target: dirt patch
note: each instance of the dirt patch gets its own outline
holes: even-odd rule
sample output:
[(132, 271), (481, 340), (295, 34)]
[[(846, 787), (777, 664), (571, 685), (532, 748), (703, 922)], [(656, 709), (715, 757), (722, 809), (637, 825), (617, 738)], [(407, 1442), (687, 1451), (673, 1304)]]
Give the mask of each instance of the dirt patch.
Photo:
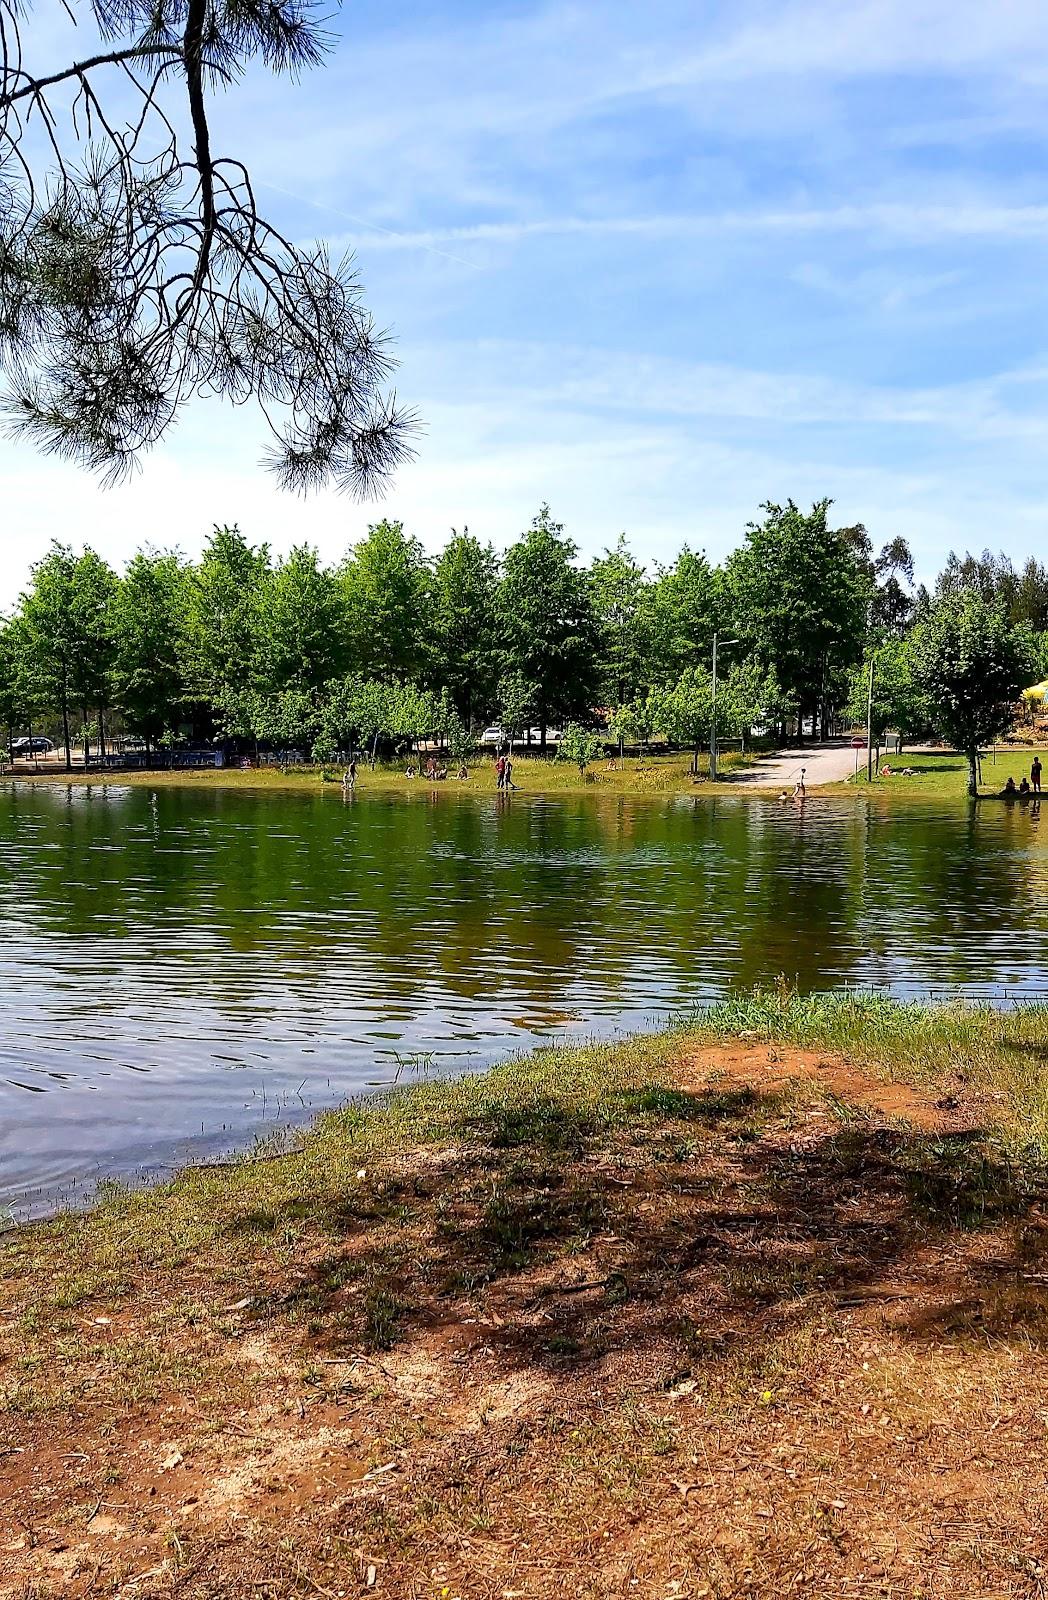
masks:
[(696, 1088), (709, 1085), (711, 1081), (748, 1087), (766, 1096), (801, 1084), (823, 1095), (832, 1096), (850, 1108), (931, 1131), (946, 1131), (958, 1125), (955, 1106), (952, 1115), (930, 1094), (903, 1083), (879, 1079), (847, 1062), (844, 1058), (788, 1046), (752, 1046), (718, 1045), (687, 1052), (682, 1059), (682, 1087)]
[(836, 1057), (757, 1044), (682, 1049), (659, 1077), (623, 1084), (600, 1117), (566, 1097), (482, 1109), (439, 1144), (395, 1149), (331, 1180), (330, 1205), (302, 1222), (303, 1197), (294, 1186), (236, 1213), (236, 1239), (253, 1226), (267, 1245), (230, 1263), (210, 1246), (65, 1312), (41, 1308), (60, 1261), (41, 1254), (30, 1283), (3, 1280), (0, 1594), (23, 1600), (93, 1597), (200, 1600), (308, 1595), (485, 1600), (622, 1595), (657, 1600), (733, 1600), (737, 1596), (1042, 1597), (1048, 1590), (1048, 1233), (1039, 1189), (978, 1132), (976, 1107), (877, 1079)]

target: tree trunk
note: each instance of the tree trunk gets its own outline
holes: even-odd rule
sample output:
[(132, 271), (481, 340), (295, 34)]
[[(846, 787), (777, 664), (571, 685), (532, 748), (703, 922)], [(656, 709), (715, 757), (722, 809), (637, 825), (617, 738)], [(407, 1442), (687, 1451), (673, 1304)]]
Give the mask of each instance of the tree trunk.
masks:
[(969, 798), (978, 798), (978, 754), (976, 749), (970, 749), (965, 752), (968, 763), (968, 784), (967, 791)]
[(697, 741), (694, 746), (693, 754), (692, 771), (693, 777), (697, 777), (698, 773), (699, 745)]
[(105, 763), (106, 750), (103, 706), (98, 706), (99, 726), (99, 752), (103, 767)]

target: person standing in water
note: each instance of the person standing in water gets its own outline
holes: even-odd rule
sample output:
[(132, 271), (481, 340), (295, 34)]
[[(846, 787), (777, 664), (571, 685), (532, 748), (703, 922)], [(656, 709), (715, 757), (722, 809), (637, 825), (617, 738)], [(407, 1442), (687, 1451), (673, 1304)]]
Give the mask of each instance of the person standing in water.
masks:
[(355, 787), (357, 772), (357, 763), (355, 759), (351, 759), (350, 763), (343, 776), (342, 785), (344, 791), (352, 791)]
[(805, 781), (805, 773), (806, 769), (802, 767), (793, 792), (793, 798), (803, 801), (806, 795)]

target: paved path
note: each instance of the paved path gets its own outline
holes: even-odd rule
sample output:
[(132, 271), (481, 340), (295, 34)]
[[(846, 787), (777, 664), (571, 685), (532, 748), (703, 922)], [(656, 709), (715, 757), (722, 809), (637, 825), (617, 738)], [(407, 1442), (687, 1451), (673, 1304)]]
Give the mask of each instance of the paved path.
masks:
[[(752, 767), (732, 773), (732, 784), (746, 784), (756, 787), (792, 790), (802, 767), (805, 771), (806, 788), (837, 782), (852, 776), (855, 769), (855, 753), (848, 740), (834, 740), (823, 743), (795, 746), (759, 760)], [(860, 766), (865, 764), (866, 752), (858, 751)]]

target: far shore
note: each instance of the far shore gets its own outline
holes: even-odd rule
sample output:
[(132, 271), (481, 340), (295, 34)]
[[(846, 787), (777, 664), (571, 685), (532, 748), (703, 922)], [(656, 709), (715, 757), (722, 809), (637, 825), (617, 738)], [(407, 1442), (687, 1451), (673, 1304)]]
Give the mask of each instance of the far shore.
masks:
[[(687, 753), (597, 761), (581, 776), (574, 764), (529, 756), (514, 757), (514, 792), (536, 795), (643, 796), (680, 794), (772, 798), (783, 790), (792, 798), (796, 770), (810, 760), (817, 770), (818, 744), (790, 751), (789, 777), (761, 773), (762, 766), (783, 765), (780, 751), (752, 756), (733, 751), (720, 753), (718, 781), (710, 783), (708, 753), (700, 754), (698, 776)], [(213, 788), (272, 791), (341, 790), (341, 767), (268, 767), (85, 771), (81, 765), (68, 772), (53, 759), (37, 768), (21, 763), (3, 772), (0, 778), (28, 785)], [(821, 782), (808, 771), (808, 795), (965, 799), (967, 767), (964, 757), (948, 750), (904, 750), (900, 756), (882, 751), (873, 783), (867, 787), (864, 751), (859, 751), (856, 771), (843, 780)], [(408, 778), (405, 762), (358, 766), (356, 792), (496, 794), (493, 759), (483, 758), (468, 764), (469, 777), (460, 781), (451, 770), (447, 779)], [(1010, 775), (1017, 783), (1029, 773), (1032, 756), (1046, 747), (1009, 745), (983, 758), (980, 798), (996, 796)]]

